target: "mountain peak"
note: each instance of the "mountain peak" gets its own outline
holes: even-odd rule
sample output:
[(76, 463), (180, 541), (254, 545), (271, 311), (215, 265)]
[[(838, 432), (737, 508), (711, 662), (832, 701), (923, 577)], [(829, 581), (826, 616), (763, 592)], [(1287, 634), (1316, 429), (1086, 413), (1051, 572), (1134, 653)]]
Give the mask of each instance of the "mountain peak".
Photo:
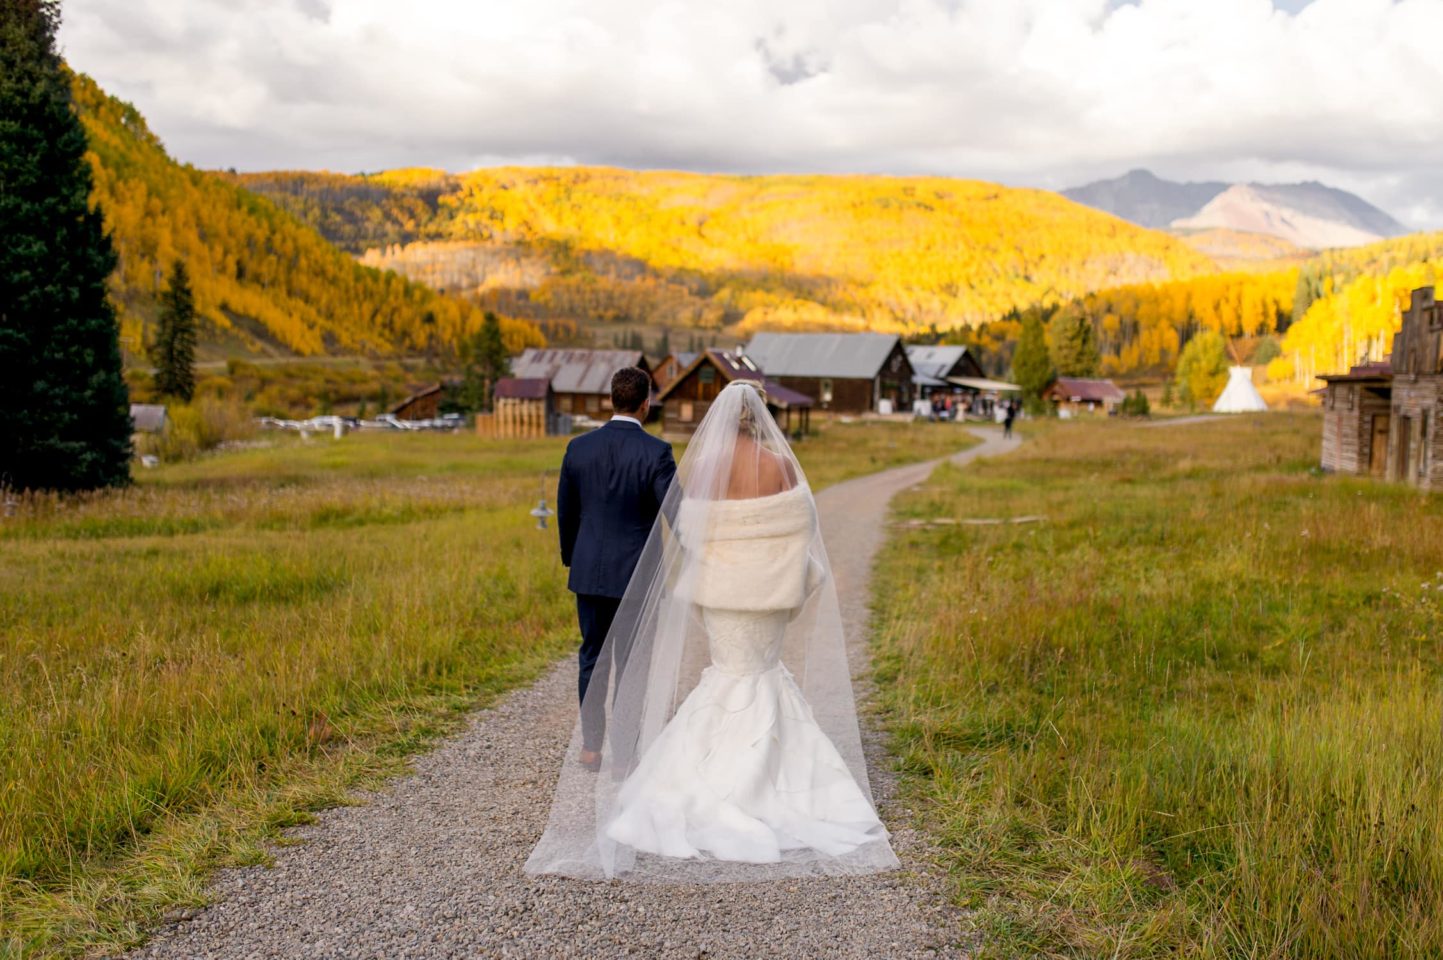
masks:
[(1064, 196), (1139, 224), (1155, 228), (1194, 229), (1218, 228), (1273, 235), (1305, 248), (1353, 246), (1407, 233), (1408, 229), (1390, 215), (1349, 192), (1314, 181), (1290, 184), (1179, 183), (1158, 179), (1145, 170), (1132, 170), (1121, 177), (1063, 191)]

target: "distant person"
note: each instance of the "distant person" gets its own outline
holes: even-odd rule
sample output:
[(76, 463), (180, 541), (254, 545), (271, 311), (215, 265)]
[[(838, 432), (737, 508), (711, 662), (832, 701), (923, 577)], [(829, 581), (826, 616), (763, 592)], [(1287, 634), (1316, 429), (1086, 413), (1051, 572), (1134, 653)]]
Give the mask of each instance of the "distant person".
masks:
[[(651, 377), (640, 368), (628, 367), (615, 372), (610, 385), (614, 415), (605, 426), (570, 441), (561, 466), (557, 497), (561, 560), (570, 569), (568, 587), (575, 594), (582, 641), (579, 652), (578, 692), (584, 707), (589, 705), (585, 695), (591, 680), (607, 686), (611, 664), (600, 660), (603, 645), (676, 471), (671, 445), (647, 432), (642, 425), (649, 411)], [(588, 769), (599, 769), (605, 722), (601, 698), (594, 698), (582, 715), (583, 745), (579, 760)]]
[(1013, 424), (1016, 417), (1017, 409), (1017, 405), (1013, 400), (1004, 401), (1004, 417), (1003, 421), (1004, 431), (1004, 438), (1011, 438), (1013, 431)]

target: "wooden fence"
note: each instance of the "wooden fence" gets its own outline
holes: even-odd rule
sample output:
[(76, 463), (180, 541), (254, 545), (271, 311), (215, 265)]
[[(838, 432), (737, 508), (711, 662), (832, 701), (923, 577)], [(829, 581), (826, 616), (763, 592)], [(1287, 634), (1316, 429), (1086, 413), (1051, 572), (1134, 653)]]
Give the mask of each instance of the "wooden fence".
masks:
[(547, 411), (545, 401), (507, 398), (497, 398), (493, 414), (476, 414), (476, 431), (478, 436), (494, 439), (521, 439), (540, 438), (547, 435)]

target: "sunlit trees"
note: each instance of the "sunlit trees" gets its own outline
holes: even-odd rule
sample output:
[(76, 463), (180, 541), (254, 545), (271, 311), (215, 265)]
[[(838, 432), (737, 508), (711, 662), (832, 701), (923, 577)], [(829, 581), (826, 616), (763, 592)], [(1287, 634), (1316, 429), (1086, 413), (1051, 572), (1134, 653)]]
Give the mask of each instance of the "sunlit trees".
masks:
[(1181, 400), (1190, 407), (1211, 405), (1222, 391), (1228, 378), (1228, 362), (1225, 339), (1217, 331), (1207, 330), (1195, 335), (1184, 347), (1178, 361), (1176, 376)]
[[(177, 258), (186, 261), (200, 332), (262, 349), (305, 355), (332, 353), (453, 355), (463, 341), (482, 327), (483, 311), (473, 303), (361, 264), (270, 201), (243, 188), (233, 178), (174, 163), (134, 107), (106, 95), (86, 76), (76, 75), (73, 84), (75, 100), (88, 136), (96, 194), (120, 258), (110, 283), (127, 342), (141, 344), (157, 318), (158, 280)], [(514, 351), (545, 342), (534, 324), (502, 316), (500, 323), (507, 347)]]
[(1059, 376), (1080, 377), (1095, 377), (1101, 365), (1097, 339), (1092, 320), (1086, 316), (1063, 310), (1054, 315), (1048, 324), (1047, 337), (1052, 365)]
[(131, 425), (114, 312), (107, 298), (106, 281), (117, 261), (99, 211), (90, 206), (91, 174), (85, 159), (86, 136), (72, 109), (69, 77), (54, 47), (60, 8), (49, 0), (6, 0), (0, 7), (0, 486), (77, 491), (128, 483)]

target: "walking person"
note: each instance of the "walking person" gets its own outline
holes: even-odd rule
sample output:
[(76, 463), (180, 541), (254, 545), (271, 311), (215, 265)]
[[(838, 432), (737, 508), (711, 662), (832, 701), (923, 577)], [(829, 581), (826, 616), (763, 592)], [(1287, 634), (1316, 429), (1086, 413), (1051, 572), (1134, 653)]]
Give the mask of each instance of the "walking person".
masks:
[(1011, 438), (1013, 429), (1013, 425), (1017, 412), (1017, 405), (1016, 401), (1010, 399), (1004, 402), (1004, 417), (1003, 422), (1005, 438)]
[[(582, 639), (578, 660), (578, 691), (582, 704), (583, 747), (579, 762), (590, 769), (599, 769), (601, 745), (605, 734), (604, 698), (586, 699), (586, 692), (593, 679), (606, 688), (612, 663), (599, 655), (676, 470), (670, 444), (648, 433), (642, 426), (648, 413), (652, 382), (646, 371), (631, 366), (617, 371), (611, 381), (612, 419), (602, 427), (569, 442), (560, 471), (557, 513), (562, 564), (570, 568), (568, 587), (576, 596), (578, 619)], [(620, 672), (625, 651), (620, 648), (615, 658)]]

